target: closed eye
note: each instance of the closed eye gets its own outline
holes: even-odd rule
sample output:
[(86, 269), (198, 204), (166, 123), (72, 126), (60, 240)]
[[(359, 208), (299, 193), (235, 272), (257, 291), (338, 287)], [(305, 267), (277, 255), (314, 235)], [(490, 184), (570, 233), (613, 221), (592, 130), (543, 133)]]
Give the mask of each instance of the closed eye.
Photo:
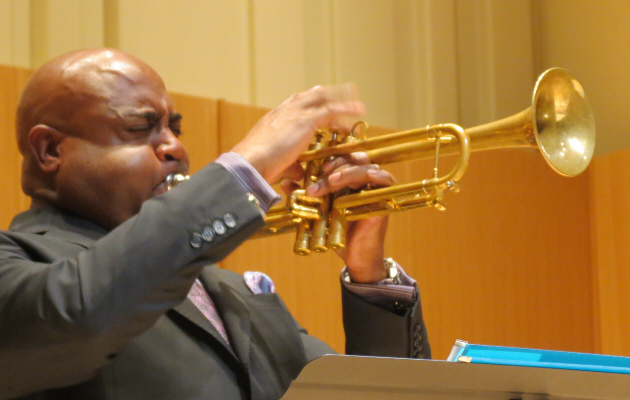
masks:
[(126, 130), (129, 132), (134, 134), (148, 132), (152, 130), (154, 126), (153, 124), (146, 124), (142, 125), (137, 125), (129, 127)]
[(127, 131), (132, 132), (140, 132), (149, 130), (153, 129), (151, 125), (145, 125), (143, 126), (135, 126), (127, 128)]
[(173, 133), (176, 137), (179, 137), (184, 134), (183, 133), (181, 129), (181, 126), (178, 122), (177, 124), (173, 124), (169, 125), (169, 128)]
[(169, 127), (174, 134), (178, 137), (182, 135), (183, 133), (181, 129), (181, 125), (182, 115), (178, 112), (173, 112), (169, 117)]

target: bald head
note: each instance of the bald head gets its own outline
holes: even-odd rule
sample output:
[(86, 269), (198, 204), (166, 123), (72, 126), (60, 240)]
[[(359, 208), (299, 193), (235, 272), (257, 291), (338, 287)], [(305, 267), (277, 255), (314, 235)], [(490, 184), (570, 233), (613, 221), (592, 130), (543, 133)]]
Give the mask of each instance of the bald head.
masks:
[(143, 202), (163, 191), (163, 183), (168, 173), (186, 172), (188, 168), (187, 154), (178, 138), (180, 131), (180, 114), (176, 112), (162, 80), (156, 72), (145, 63), (127, 53), (111, 49), (90, 49), (69, 53), (51, 60), (34, 73), (23, 91), (17, 108), (16, 127), (17, 140), (23, 157), (22, 180), (23, 191), (32, 198), (34, 207), (44, 205), (66, 210), (79, 215), (108, 228), (113, 228), (139, 211)]
[(31, 128), (38, 124), (44, 124), (71, 133), (74, 117), (82, 111), (82, 107), (86, 102), (110, 98), (116, 89), (115, 81), (120, 79), (128, 81), (132, 84), (136, 80), (149, 74), (161, 81), (157, 73), (145, 63), (131, 55), (115, 49), (85, 49), (62, 55), (48, 62), (38, 69), (27, 83), (23, 91), (18, 104), (16, 119), (16, 132), (20, 151), (24, 156), (28, 151), (27, 137)]

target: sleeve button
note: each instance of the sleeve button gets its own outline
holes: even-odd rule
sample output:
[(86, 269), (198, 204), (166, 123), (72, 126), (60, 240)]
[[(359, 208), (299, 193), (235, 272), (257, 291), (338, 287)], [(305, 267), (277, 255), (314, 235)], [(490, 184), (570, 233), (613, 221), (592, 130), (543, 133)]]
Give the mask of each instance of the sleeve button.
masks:
[(228, 228), (234, 228), (236, 225), (236, 218), (230, 213), (226, 213), (223, 217), (223, 221)]
[(219, 220), (214, 220), (216, 221), (213, 221), (212, 227), (215, 233), (219, 235), (223, 235), (226, 231), (226, 226), (223, 221)]
[(201, 234), (202, 239), (207, 242), (211, 242), (213, 240), (214, 236), (214, 232), (210, 226), (205, 226)]
[(190, 246), (196, 249), (201, 247), (202, 241), (202, 236), (201, 234), (197, 232), (193, 232), (190, 239)]

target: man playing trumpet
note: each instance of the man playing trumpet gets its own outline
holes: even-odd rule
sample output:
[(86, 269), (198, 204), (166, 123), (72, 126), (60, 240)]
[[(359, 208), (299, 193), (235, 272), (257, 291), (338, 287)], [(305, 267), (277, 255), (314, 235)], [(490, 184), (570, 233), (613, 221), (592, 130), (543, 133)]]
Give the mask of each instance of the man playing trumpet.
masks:
[[(347, 120), (363, 113), (363, 104), (354, 99), (339, 99), (321, 86), (293, 95), (262, 118), (241, 142), (173, 190), (167, 191), (166, 176), (188, 173), (188, 155), (179, 139), (181, 115), (176, 111), (158, 74), (137, 58), (114, 49), (81, 50), (58, 57), (37, 70), (22, 92), (16, 119), (18, 145), (23, 157), (23, 190), (32, 200), (31, 209), (15, 217), (8, 231), (0, 233), (0, 399), (24, 396), (52, 399), (242, 399), (278, 399), (308, 362), (333, 350), (298, 326), (264, 274), (241, 275), (213, 266), (265, 224), (262, 215), (278, 198), (268, 184), (284, 178), (299, 179), (303, 172), (297, 161), (317, 129), (332, 126), (347, 131)], [(429, 358), (430, 352), (416, 283), (383, 256), (387, 217), (375, 217), (353, 222), (348, 228), (346, 248), (338, 253), (345, 263), (343, 285), (344, 323), (349, 354)], [(357, 153), (327, 162), (323, 168), (328, 177), (307, 189), (307, 195), (320, 196), (345, 187), (388, 186), (395, 181), (391, 174), (370, 163), (365, 154)]]

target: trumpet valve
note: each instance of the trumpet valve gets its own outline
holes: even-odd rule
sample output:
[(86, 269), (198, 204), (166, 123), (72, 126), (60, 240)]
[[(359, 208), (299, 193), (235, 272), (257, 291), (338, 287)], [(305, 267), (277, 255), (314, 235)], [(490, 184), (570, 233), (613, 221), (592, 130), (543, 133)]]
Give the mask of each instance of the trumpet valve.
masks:
[(335, 250), (345, 249), (345, 236), (341, 235), (331, 235), (329, 238), (328, 244), (328, 248)]
[(330, 195), (326, 195), (323, 200), (320, 206), (321, 214), (321, 218), (317, 220), (312, 221), (311, 226), (312, 236), (310, 245), (310, 249), (315, 252), (320, 253), (326, 252), (328, 250), (327, 243), (328, 221), (329, 217)]
[(326, 219), (320, 219), (312, 222), (312, 237), (310, 241), (310, 249), (315, 252), (320, 253), (326, 252), (329, 249), (326, 245), (327, 229), (327, 223)]
[(310, 246), (311, 235), (310, 232), (310, 224), (308, 220), (305, 220), (300, 223), (297, 229), (296, 238), (294, 245), (294, 253), (300, 255), (308, 255), (311, 253)]
[(346, 240), (346, 236), (345, 234), (347, 226), (347, 221), (339, 215), (336, 211), (333, 216), (330, 218), (328, 240), (327, 243), (328, 248), (335, 250), (341, 249), (345, 248)]
[(317, 240), (313, 240), (313, 242), (310, 249), (311, 250), (317, 253), (324, 253), (329, 249), (326, 245), (326, 239), (324, 238), (317, 238)]

